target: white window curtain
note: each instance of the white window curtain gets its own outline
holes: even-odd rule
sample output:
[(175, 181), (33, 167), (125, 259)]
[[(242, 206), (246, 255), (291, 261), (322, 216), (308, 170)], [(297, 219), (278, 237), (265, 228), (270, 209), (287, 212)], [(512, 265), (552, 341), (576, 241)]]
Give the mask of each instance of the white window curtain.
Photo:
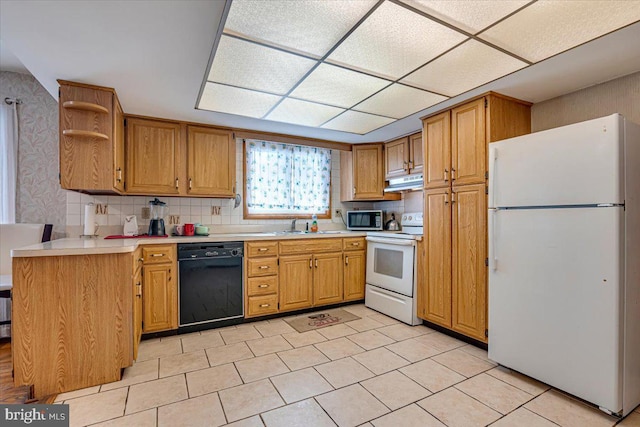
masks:
[(329, 149), (253, 140), (246, 140), (246, 202), (250, 214), (279, 213), (306, 214), (329, 212), (330, 204), (331, 151)]
[(18, 120), (17, 116), (16, 101), (9, 105), (3, 102), (0, 106), (0, 223), (15, 223), (16, 211), (17, 166), (18, 164)]

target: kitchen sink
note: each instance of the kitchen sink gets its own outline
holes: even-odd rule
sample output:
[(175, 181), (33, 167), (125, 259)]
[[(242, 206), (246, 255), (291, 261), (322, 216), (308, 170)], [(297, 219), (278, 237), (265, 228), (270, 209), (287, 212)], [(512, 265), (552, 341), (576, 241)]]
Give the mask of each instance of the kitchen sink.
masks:
[(349, 233), (349, 231), (347, 230), (327, 230), (323, 231), (320, 231), (317, 233), (322, 234), (342, 234)]

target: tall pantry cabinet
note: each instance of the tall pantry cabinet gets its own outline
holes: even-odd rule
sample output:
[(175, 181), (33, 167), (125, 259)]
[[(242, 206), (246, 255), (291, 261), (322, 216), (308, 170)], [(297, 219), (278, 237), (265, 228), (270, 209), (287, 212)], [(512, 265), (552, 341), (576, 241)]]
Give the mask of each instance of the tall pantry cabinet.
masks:
[(492, 92), (441, 113), (423, 118), (424, 186), (424, 214), (425, 240), (421, 254), (424, 268), (422, 285), (418, 289), (418, 317), (483, 342), (487, 342), (487, 234), (486, 225), (487, 217), (488, 143), (503, 139), (530, 133), (530, 104), (493, 93)]

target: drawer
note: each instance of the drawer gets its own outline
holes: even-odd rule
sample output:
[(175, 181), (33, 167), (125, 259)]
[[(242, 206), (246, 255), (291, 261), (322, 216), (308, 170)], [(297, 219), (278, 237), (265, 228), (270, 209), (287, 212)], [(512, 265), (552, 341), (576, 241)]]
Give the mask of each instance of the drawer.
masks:
[(277, 313), (278, 311), (278, 294), (271, 294), (273, 295), (259, 296), (254, 296), (248, 297), (247, 308), (247, 312), (245, 317), (250, 317), (259, 316)]
[(174, 261), (175, 245), (149, 245), (142, 248), (142, 256), (144, 264), (155, 264), (171, 262)]
[(364, 250), (366, 247), (365, 237), (353, 237), (351, 238), (344, 238), (343, 241), (343, 250), (347, 251), (350, 250)]
[(278, 241), (265, 241), (263, 242), (246, 242), (246, 251), (245, 256), (249, 257), (266, 256), (278, 256)]
[(338, 252), (342, 251), (342, 239), (337, 239), (310, 238), (302, 240), (284, 240), (279, 242), (279, 252), (281, 255), (288, 254), (304, 254), (324, 252)]
[(278, 289), (278, 276), (266, 276), (264, 277), (253, 277), (247, 279), (247, 293), (249, 296), (270, 294), (277, 293)]
[(247, 259), (247, 276), (250, 277), (276, 275), (278, 271), (278, 259), (275, 257), (271, 257), (269, 258), (265, 258)]

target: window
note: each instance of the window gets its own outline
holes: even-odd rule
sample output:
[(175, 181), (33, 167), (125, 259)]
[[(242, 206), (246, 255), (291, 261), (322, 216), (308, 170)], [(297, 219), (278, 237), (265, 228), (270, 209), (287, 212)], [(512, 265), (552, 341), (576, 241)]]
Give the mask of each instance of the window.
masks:
[(312, 214), (327, 218), (330, 214), (330, 198), (331, 150), (322, 148), (254, 140), (245, 140), (245, 182), (246, 218), (308, 217)]

